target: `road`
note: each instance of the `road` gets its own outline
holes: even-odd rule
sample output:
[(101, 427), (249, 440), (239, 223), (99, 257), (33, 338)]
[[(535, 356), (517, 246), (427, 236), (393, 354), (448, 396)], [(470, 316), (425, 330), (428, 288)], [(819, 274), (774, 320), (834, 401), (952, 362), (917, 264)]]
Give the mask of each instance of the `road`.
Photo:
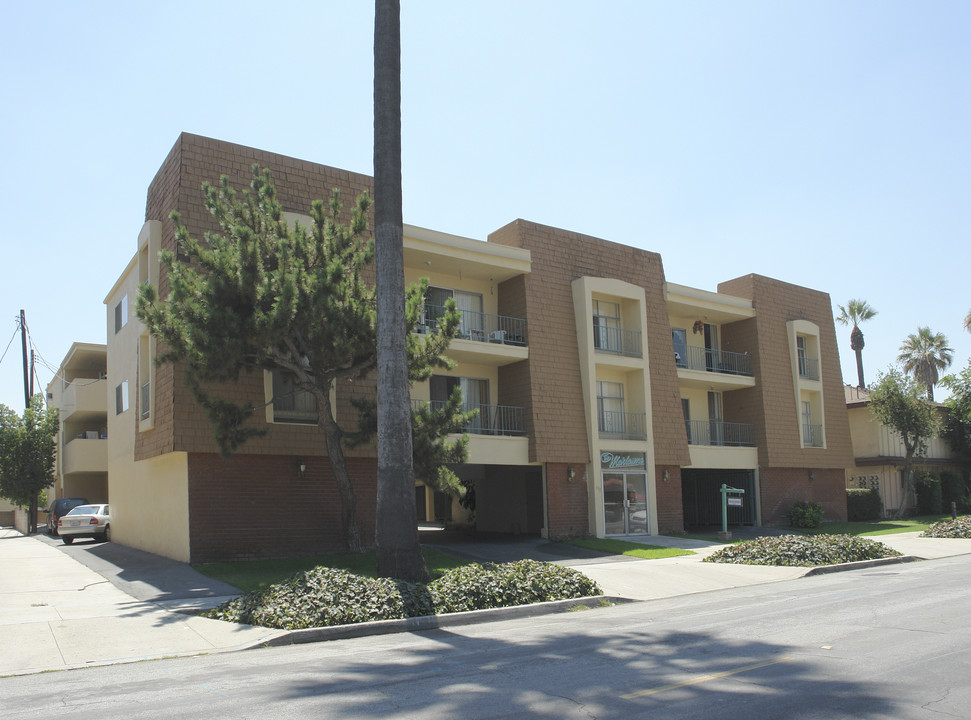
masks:
[(0, 679), (0, 703), (6, 716), (24, 718), (79, 716), (106, 718), (421, 718), (731, 718), (971, 718), (971, 556), (822, 575), (793, 581), (571, 613), (459, 628), (95, 668)]

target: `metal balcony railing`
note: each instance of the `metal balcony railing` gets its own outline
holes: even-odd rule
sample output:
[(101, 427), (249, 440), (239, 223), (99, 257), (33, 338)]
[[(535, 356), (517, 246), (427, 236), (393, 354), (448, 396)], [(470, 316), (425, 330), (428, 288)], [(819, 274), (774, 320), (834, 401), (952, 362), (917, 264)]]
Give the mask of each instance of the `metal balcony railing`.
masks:
[(804, 446), (813, 447), (823, 447), (823, 425), (807, 424), (803, 424), (803, 442)]
[(798, 359), (799, 375), (800, 377), (812, 380), (820, 380), (819, 362), (818, 358), (800, 357)]
[(679, 351), (675, 351), (675, 360), (678, 368), (747, 376), (753, 375), (750, 353), (739, 353), (721, 350), (716, 350), (695, 346), (688, 346), (684, 349), (684, 355)]
[[(456, 338), (475, 341), (520, 346), (527, 345), (526, 324), (525, 319), (465, 310), (460, 312), (462, 316)], [(445, 307), (425, 304), (421, 318), (414, 328), (414, 332), (424, 334), (435, 332), (437, 328), (437, 322), (445, 313)]]
[[(481, 404), (475, 404), (467, 405), (463, 404), (462, 411), (467, 412), (478, 409), (478, 415), (474, 418), (463, 428), (461, 432), (477, 435), (508, 436), (522, 436), (526, 434), (525, 427), (525, 411), (524, 407)], [(448, 404), (444, 401), (434, 401), (412, 400), (412, 407), (416, 410), (427, 404), (436, 411)]]
[(151, 415), (151, 382), (149, 381), (140, 386), (140, 419), (148, 419)]
[(753, 424), (728, 422), (713, 420), (689, 420), (685, 423), (689, 444), (701, 446), (720, 446), (755, 447)]
[(594, 325), (594, 349), (602, 352), (610, 352), (622, 355), (637, 357), (642, 357), (643, 352), (642, 347), (641, 334), (640, 330), (631, 330), (600, 325)]
[(630, 440), (646, 440), (646, 413), (639, 413), (608, 411), (600, 411), (598, 418), (598, 429), (600, 437)]

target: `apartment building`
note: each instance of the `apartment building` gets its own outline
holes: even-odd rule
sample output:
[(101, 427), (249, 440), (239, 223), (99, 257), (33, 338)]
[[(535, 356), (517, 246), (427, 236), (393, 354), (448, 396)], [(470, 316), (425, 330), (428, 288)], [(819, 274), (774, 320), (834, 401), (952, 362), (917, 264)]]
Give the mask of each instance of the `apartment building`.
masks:
[(46, 389), (48, 406), (57, 408), (59, 412), (58, 434), (56, 440), (54, 493), (50, 500), (62, 497), (83, 497), (92, 502), (107, 502), (108, 496), (107, 424), (108, 410), (107, 351), (104, 344), (74, 343), (61, 363), (54, 377)]
[[(795, 500), (818, 500), (832, 519), (845, 517), (844, 475), (852, 456), (830, 300), (825, 293), (754, 275), (729, 280), (712, 292), (666, 281), (660, 254), (518, 219), (481, 240), (405, 225), (404, 250), (406, 281), (429, 278), (424, 314), (412, 332), (428, 334), (448, 297), (463, 313), (459, 335), (449, 350), (457, 367), (413, 388), (413, 402), (443, 402), (456, 386), (479, 413), (466, 429), (470, 437), (468, 461), (454, 470), (476, 485), (475, 527), (483, 532), (608, 536), (641, 535), (720, 523), (721, 483), (744, 490), (742, 505), (731, 508), (732, 523), (778, 523)], [(224, 390), (259, 407), (266, 434), (244, 444), (230, 460), (219, 456), (203, 411), (194, 403), (176, 366), (154, 364), (155, 342), (133, 313), (137, 287), (147, 280), (167, 294), (167, 281), (158, 264), (159, 249), (177, 250), (169, 212), (177, 209), (196, 238), (214, 226), (202, 203), (201, 184), (227, 174), (239, 188), (249, 183), (252, 163), (270, 169), (289, 219), (307, 215), (311, 201), (340, 188), (346, 203), (371, 185), (367, 176), (216, 140), (183, 133), (149, 186), (146, 213), (135, 254), (108, 296), (107, 393), (108, 465), (114, 536), (119, 542), (191, 562), (339, 549), (339, 500), (311, 407), (279, 396), (285, 377), (248, 375)], [(358, 499), (358, 520), (363, 538), (373, 538), (376, 460), (374, 447), (348, 449), (347, 461)], [(464, 519), (462, 507), (418, 485), (415, 496), (420, 519)], [(373, 378), (335, 388), (337, 422), (354, 427), (353, 395), (377, 392)]]
[[(902, 438), (895, 430), (879, 422), (872, 414), (869, 408), (869, 392), (865, 389), (847, 385), (844, 389), (855, 462), (846, 470), (846, 488), (878, 488), (886, 516), (895, 516), (904, 496), (906, 481), (902, 468), (906, 454)], [(915, 467), (927, 471), (947, 471), (961, 473), (962, 469), (949, 445), (939, 435), (928, 440), (925, 455), (914, 459)], [(943, 418), (946, 407), (938, 403), (937, 408)], [(908, 503), (908, 507), (914, 508), (915, 499), (912, 495)]]

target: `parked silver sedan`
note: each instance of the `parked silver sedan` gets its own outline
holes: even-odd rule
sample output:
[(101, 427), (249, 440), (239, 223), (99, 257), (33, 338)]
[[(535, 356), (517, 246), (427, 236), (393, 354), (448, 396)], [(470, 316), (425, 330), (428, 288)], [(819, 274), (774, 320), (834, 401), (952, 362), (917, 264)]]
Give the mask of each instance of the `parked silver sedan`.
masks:
[(105, 541), (110, 541), (110, 508), (108, 504), (89, 504), (76, 507), (58, 520), (57, 530), (64, 543), (69, 545), (78, 537), (89, 537)]

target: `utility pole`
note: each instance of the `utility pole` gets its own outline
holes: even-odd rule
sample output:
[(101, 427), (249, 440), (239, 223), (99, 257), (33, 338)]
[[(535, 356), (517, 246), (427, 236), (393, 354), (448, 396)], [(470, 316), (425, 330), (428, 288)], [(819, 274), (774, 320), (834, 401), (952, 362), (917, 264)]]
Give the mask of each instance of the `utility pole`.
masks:
[(28, 371), (27, 342), (25, 312), (22, 308), (20, 311), (20, 326), (22, 338), (23, 369), (24, 375), (25, 408), (29, 407), (30, 403), (30, 389)]

